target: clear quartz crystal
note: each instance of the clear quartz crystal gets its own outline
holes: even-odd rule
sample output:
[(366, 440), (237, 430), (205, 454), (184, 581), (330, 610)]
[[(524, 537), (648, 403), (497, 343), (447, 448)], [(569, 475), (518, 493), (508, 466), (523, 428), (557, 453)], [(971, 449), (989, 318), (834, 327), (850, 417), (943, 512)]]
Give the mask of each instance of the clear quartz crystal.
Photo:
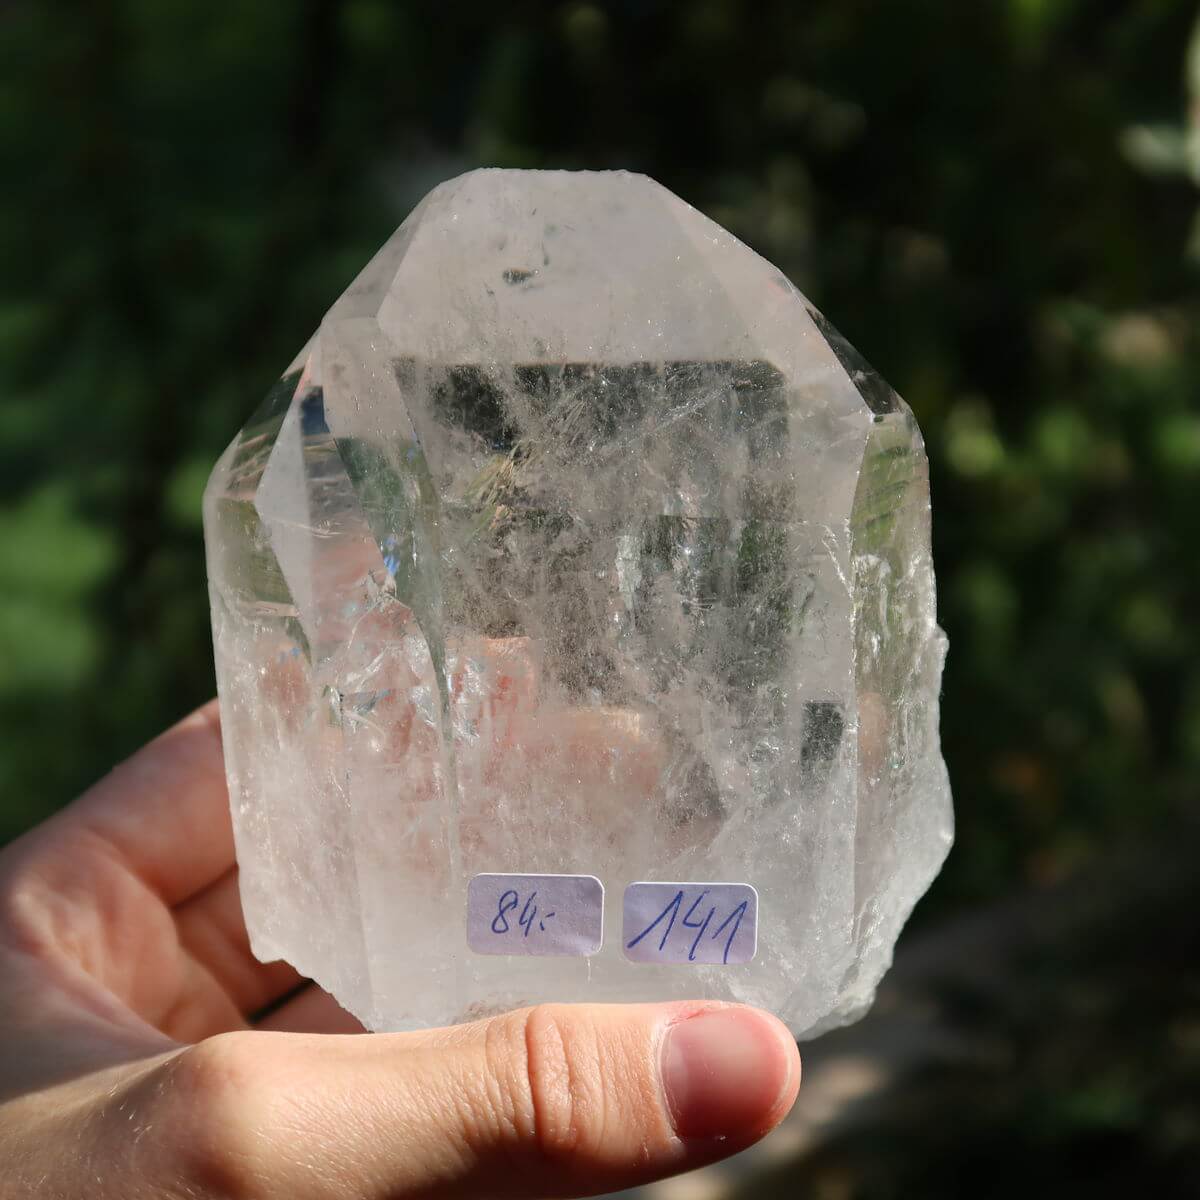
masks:
[[(868, 1007), (903, 922), (945, 858), (953, 820), (936, 724), (945, 639), (936, 625), (926, 458), (911, 412), (775, 268), (652, 180), (632, 174), (483, 170), (443, 183), (423, 201), (351, 285), (215, 467), (205, 497), (205, 522), (219, 693), (245, 915), (256, 955), (294, 963), (375, 1030), (445, 1023), (536, 1001), (725, 997), (771, 1007), (802, 1037), (854, 1018)], [(465, 941), (466, 884), (478, 872), (592, 874), (606, 885), (605, 943), (593, 958), (475, 955)], [(635, 880), (750, 882), (759, 892), (758, 955), (746, 965), (637, 964), (622, 956), (621, 895)]]

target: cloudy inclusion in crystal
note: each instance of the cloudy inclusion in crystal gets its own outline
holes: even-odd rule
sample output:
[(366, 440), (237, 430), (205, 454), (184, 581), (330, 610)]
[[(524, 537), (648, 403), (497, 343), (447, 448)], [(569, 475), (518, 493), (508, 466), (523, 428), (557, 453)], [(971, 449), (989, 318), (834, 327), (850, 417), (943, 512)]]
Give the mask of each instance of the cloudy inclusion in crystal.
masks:
[[(290, 960), (375, 1030), (440, 1024), (539, 1000), (734, 999), (771, 1007), (801, 1036), (853, 1018), (869, 1004), (901, 926), (950, 846), (952, 815), (936, 728), (944, 638), (936, 627), (925, 451), (910, 412), (776, 269), (653, 181), (633, 174), (478, 170), (435, 188), (365, 268), (217, 464), (205, 495), (205, 526), (222, 720), (245, 915), (256, 955)], [(609, 895), (603, 949), (591, 959), (476, 956), (466, 946), (466, 884), (477, 872), (595, 874)], [(632, 880), (732, 880), (759, 892), (759, 952), (745, 965), (643, 965), (622, 957), (620, 895)]]

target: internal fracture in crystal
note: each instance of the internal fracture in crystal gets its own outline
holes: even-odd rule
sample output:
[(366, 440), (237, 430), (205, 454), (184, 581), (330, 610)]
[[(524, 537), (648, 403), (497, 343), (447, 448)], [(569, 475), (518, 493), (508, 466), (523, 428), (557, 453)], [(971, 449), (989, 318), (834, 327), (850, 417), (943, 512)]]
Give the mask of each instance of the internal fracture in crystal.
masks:
[[(869, 1005), (903, 922), (948, 852), (953, 817), (936, 724), (945, 639), (936, 626), (925, 450), (910, 411), (776, 268), (653, 181), (630, 173), (472, 172), (435, 188), (363, 270), (216, 465), (205, 496), (205, 527), (222, 721), (245, 916), (257, 956), (291, 961), (373, 1029), (427, 1027), (538, 1000), (720, 998), (767, 1005), (804, 1036), (853, 1018)], [(482, 872), (593, 874), (606, 887), (605, 942), (593, 957), (475, 955), (466, 944), (467, 882)], [(740, 881), (758, 892), (758, 952), (749, 964), (633, 964), (622, 955), (620, 895), (634, 880)]]

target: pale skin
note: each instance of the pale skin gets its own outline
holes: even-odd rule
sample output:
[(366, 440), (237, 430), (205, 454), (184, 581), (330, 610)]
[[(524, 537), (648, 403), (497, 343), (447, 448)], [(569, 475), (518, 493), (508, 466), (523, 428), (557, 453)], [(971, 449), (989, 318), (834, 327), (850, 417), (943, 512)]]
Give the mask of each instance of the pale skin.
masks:
[(538, 1006), (467, 1025), (416, 1033), (367, 1036), (327, 995), (282, 964), (260, 964), (250, 952), (240, 910), (216, 708), (210, 704), (162, 735), (57, 816), (0, 852), (0, 1199), (179, 1200), (396, 1200), (409, 1197), (583, 1196), (632, 1186), (716, 1160), (763, 1137), (791, 1108), (800, 1081), (800, 1059), (788, 1031), (773, 1017), (756, 1009), (709, 1003)]

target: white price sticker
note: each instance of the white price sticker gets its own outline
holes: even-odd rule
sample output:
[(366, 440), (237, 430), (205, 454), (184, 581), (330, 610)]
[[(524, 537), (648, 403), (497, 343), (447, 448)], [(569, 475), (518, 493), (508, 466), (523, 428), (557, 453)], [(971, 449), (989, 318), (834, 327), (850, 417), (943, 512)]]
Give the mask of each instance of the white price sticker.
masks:
[(604, 887), (598, 878), (588, 875), (486, 873), (473, 876), (468, 885), (467, 910), (467, 943), (474, 952), (485, 955), (546, 956), (591, 956), (600, 949), (603, 933)]
[(757, 947), (758, 894), (752, 885), (743, 883), (639, 882), (628, 885), (624, 895), (623, 924), (623, 948), (626, 959), (641, 963), (685, 963), (731, 965), (746, 963), (754, 958)]

